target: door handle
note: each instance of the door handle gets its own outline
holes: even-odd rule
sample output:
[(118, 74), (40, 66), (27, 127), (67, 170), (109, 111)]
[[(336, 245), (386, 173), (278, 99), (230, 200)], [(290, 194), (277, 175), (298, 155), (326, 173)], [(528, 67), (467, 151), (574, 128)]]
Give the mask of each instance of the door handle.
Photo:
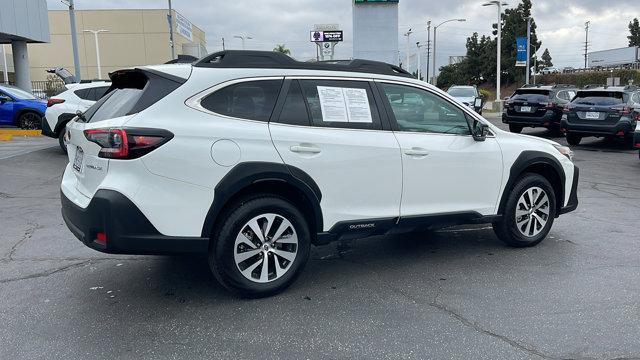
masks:
[(404, 150), (404, 154), (409, 156), (424, 157), (429, 155), (429, 153), (426, 149), (420, 148), (414, 148), (416, 147), (413, 148)]
[(304, 153), (317, 154), (321, 152), (321, 149), (317, 147), (311, 146), (299, 145), (295, 145), (290, 147), (290, 151), (297, 153)]

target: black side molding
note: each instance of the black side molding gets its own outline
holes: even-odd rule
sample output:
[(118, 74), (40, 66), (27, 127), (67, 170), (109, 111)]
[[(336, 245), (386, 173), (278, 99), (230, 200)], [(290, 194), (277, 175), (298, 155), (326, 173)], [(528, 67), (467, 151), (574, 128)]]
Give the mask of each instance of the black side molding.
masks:
[(227, 173), (217, 185), (214, 191), (214, 200), (207, 214), (203, 227), (201, 237), (210, 237), (214, 229), (215, 224), (220, 213), (226, 204), (238, 193), (252, 185), (264, 182), (273, 181), (285, 183), (294, 187), (304, 195), (312, 208), (316, 226), (315, 232), (321, 232), (323, 224), (322, 211), (320, 207), (320, 203), (322, 196), (320, 189), (313, 179), (302, 170), (295, 167), (279, 163), (263, 162), (245, 162), (237, 165)]
[(567, 205), (561, 209), (560, 214), (565, 214), (573, 211), (577, 209), (579, 202), (577, 194), (577, 191), (579, 179), (579, 168), (574, 166), (574, 172), (572, 186), (570, 196)]

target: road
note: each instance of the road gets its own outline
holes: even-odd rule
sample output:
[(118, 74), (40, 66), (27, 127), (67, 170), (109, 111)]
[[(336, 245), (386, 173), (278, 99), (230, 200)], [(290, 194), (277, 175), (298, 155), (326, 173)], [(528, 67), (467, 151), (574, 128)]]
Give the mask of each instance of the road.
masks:
[[(558, 218), (547, 240), (532, 249), (506, 248), (487, 226), (453, 228), (422, 236), (380, 237), (313, 248), (311, 261), (298, 281), (282, 295), (260, 300), (242, 300), (228, 294), (211, 276), (204, 258), (105, 255), (83, 247), (66, 228), (60, 216), (59, 185), (66, 160), (53, 140), (17, 140), (10, 145), (0, 144), (0, 338), (0, 359), (131, 359), (224, 358), (297, 359), (366, 358), (391, 359), (451, 358), (496, 359), (583, 358), (587, 359), (640, 358), (640, 238), (638, 228), (640, 213), (640, 161), (636, 152), (623, 149), (620, 144), (591, 139), (575, 149), (575, 162), (581, 169), (578, 211)], [(525, 130), (532, 134), (549, 136), (545, 131)]]

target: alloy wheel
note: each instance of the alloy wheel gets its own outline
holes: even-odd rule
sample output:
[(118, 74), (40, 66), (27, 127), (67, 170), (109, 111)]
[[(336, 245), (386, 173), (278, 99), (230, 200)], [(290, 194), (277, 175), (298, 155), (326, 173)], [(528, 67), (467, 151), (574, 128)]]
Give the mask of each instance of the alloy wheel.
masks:
[(254, 282), (265, 283), (281, 278), (291, 267), (296, 258), (298, 247), (298, 237), (294, 227), (290, 221), (281, 215), (270, 213), (256, 216), (243, 225), (235, 240), (234, 247), (234, 258), (237, 268), (245, 278)]
[(519, 199), (516, 206), (515, 217), (516, 227), (521, 234), (527, 237), (534, 237), (542, 231), (549, 220), (550, 204), (549, 198), (546, 192), (539, 187), (531, 187), (524, 192)]

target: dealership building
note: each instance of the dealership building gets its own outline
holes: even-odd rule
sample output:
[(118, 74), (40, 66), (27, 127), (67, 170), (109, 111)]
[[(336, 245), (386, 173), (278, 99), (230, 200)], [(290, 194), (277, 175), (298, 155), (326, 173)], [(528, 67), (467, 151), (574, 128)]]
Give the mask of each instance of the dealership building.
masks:
[[(112, 9), (107, 10), (76, 10), (76, 27), (81, 79), (96, 79), (98, 75), (95, 41), (94, 34), (86, 30), (107, 30), (98, 34), (102, 78), (106, 78), (108, 73), (118, 69), (144, 65), (164, 63), (172, 59), (171, 53), (169, 29), (167, 17), (168, 9)], [(46, 68), (64, 67), (74, 74), (74, 65), (69, 14), (67, 10), (49, 10), (48, 14), (49, 36), (45, 41), (28, 43), (29, 76), (32, 81), (47, 80)], [(185, 54), (200, 57), (206, 54), (206, 40), (204, 31), (192, 23), (178, 12), (172, 10), (175, 55)], [(11, 47), (5, 46), (10, 80), (13, 81), (13, 59)], [(2, 72), (2, 59), (0, 59), (0, 72)]]

